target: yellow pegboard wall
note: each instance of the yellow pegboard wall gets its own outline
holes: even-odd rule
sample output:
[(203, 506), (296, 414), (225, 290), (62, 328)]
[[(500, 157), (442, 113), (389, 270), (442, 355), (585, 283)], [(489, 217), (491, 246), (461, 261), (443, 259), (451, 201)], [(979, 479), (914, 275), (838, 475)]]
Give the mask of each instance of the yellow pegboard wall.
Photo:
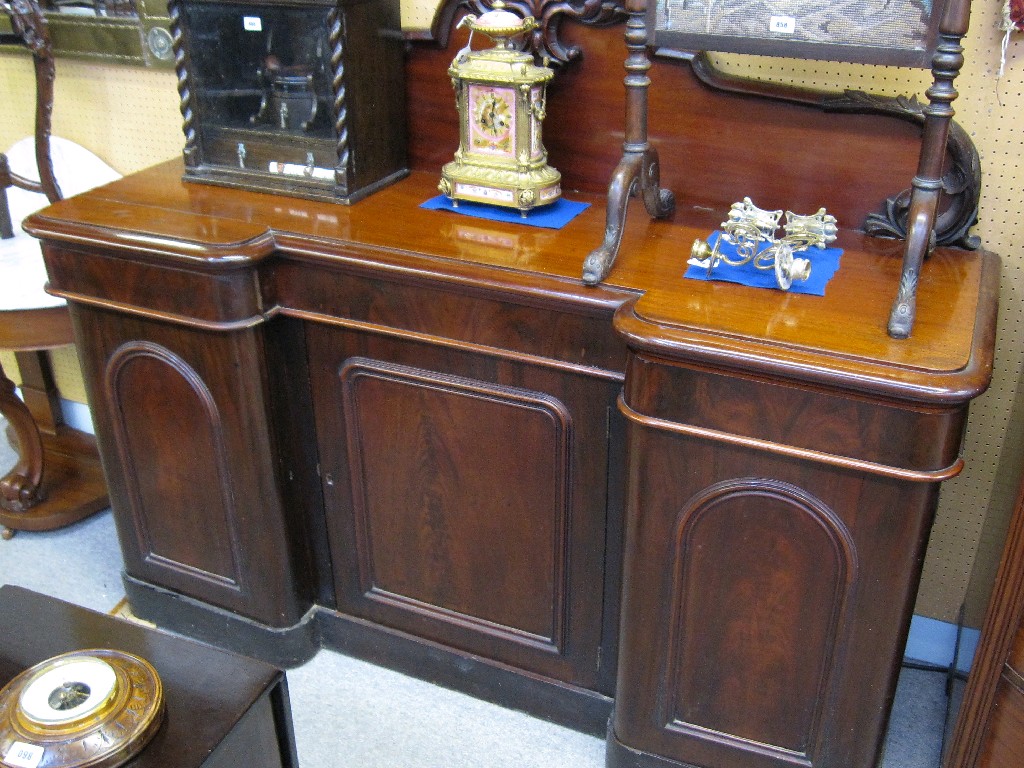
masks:
[[(86, 403), (87, 399), (78, 358), (75, 346), (65, 346), (50, 352), (49, 356), (56, 386), (60, 393), (62, 398), (79, 403)], [(0, 351), (0, 361), (5, 373), (16, 385), (20, 386), (21, 379), (14, 353), (9, 351)]]
[(403, 29), (410, 30), (424, 30), (429, 29), (439, 3), (421, 0), (401, 0), (401, 16)]
[(980, 626), (1001, 548), (1006, 521), (1014, 503), (1019, 480), (1021, 456), (1017, 448), (1022, 421), (1017, 403), (1024, 352), (1020, 331), (1024, 313), (1022, 273), (1024, 234), (1019, 224), (1024, 172), (1018, 159), (1022, 137), (1017, 120), (1024, 111), (1024, 62), (1020, 34), (1011, 39), (1004, 74), (999, 78), (1001, 32), (998, 28), (1002, 6), (992, 3), (976, 3), (966, 47), (968, 59), (959, 86), (962, 96), (955, 104), (960, 122), (967, 128), (978, 147), (984, 173), (977, 232), (986, 248), (1001, 255), (1003, 263), (999, 321), (992, 386), (973, 406), (964, 449), (966, 465), (963, 475), (944, 486), (937, 521), (932, 534), (917, 611), (949, 620), (959, 594), (967, 602), (967, 624)]
[(0, 350), (0, 365), (3, 369), (6, 376), (19, 386), (21, 381), (14, 353), (6, 350)]
[[(128, 174), (180, 154), (183, 142), (176, 78), (173, 72), (60, 58), (58, 62), (54, 97), (53, 134), (73, 141), (89, 149), (117, 171)], [(31, 59), (19, 53), (0, 54), (0, 101), (5, 107), (0, 113), (0, 147), (6, 148), (17, 140), (33, 134), (34, 82)]]
[(56, 386), (64, 399), (80, 403), (88, 403), (77, 353), (75, 346), (66, 346), (50, 352), (50, 360)]
[[(1003, 34), (996, 28), (1001, 12), (997, 4), (985, 5), (983, 15), (977, 9), (971, 23), (981, 21), (980, 33), (986, 53), (977, 63), (976, 80), (978, 93), (970, 101), (984, 174), (978, 231), (987, 248), (1000, 254), (1003, 260), (1000, 313), (993, 384), (973, 412), (965, 451), (976, 458), (969, 477), (982, 474), (991, 483), (987, 500), (974, 493), (966, 480), (953, 484), (941, 510), (975, 522), (977, 517), (987, 515), (979, 540), (967, 596), (968, 624), (980, 625), (1002, 548), (1007, 521), (1016, 500), (1020, 479), (1022, 454), (1020, 436), (1024, 430), (1024, 394), (1020, 375), (1024, 366), (1024, 271), (1024, 230), (1019, 223), (1024, 192), (1024, 166), (1019, 157), (1024, 140), (1019, 117), (1024, 114), (1024, 34), (1011, 34), (1003, 74), (999, 76), (999, 46)], [(926, 563), (926, 576), (938, 568), (938, 563)]]
[[(58, 70), (58, 89), (55, 95), (54, 132), (91, 149), (119, 172), (127, 174), (180, 155), (184, 140), (181, 128), (180, 101), (173, 72), (136, 67), (70, 62)], [(61, 109), (62, 98), (70, 102), (80, 98), (86, 93), (92, 108), (87, 113), (77, 114), (75, 110)]]

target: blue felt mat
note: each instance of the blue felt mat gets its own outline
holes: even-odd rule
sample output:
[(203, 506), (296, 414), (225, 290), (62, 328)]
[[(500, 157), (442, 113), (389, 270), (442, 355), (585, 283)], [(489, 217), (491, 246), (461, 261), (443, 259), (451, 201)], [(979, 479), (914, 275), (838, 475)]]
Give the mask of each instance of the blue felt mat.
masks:
[(455, 207), (450, 199), (442, 194), (421, 204), (421, 208), (435, 210), (444, 210), (472, 217), (551, 229), (560, 229), (591, 205), (590, 204), (570, 201), (561, 198), (552, 204), (532, 209), (523, 217), (518, 210), (484, 204), (462, 201)]
[[(824, 296), (827, 284), (839, 269), (842, 249), (832, 248), (819, 249), (813, 247), (796, 254), (797, 257), (810, 259), (812, 267), (809, 278), (805, 281), (794, 281), (788, 292), (812, 295)], [(758, 270), (752, 261), (745, 265), (737, 267), (720, 262), (709, 278), (706, 268), (690, 265), (684, 275), (687, 279), (725, 281), (754, 287), (767, 288), (779, 290), (776, 280), (774, 270)], [(737, 257), (735, 246), (723, 240), (719, 251), (733, 260)], [(722, 233), (716, 230), (709, 239), (709, 244), (713, 246)], [(759, 253), (771, 244), (764, 243), (758, 249)]]

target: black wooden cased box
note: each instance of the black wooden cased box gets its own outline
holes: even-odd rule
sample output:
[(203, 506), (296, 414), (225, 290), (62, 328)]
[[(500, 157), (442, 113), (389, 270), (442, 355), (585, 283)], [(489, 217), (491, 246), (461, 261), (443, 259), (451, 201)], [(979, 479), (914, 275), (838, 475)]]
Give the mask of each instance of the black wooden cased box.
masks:
[(168, 6), (171, 17), (185, 141), (184, 154), (187, 180), (350, 203), (404, 176), (407, 172), (403, 40), (400, 25), (399, 0), (296, 0), (292, 2), (172, 0)]

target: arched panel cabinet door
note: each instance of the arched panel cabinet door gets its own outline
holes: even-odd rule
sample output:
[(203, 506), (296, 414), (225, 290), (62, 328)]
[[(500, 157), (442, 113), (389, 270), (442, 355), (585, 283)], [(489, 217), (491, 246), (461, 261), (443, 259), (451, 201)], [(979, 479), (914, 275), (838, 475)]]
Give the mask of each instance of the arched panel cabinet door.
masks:
[(155, 621), (172, 621), (176, 606), (206, 603), (222, 618), (193, 619), (219, 626), (234, 615), (255, 626), (287, 630), (303, 622), (312, 603), (301, 560), (292, 549), (297, 507), (289, 518), (277, 457), (280, 427), (270, 411), (268, 381), (258, 371), (266, 362), (266, 328), (260, 326), (207, 331), (80, 306), (74, 308), (79, 334), (97, 339), (103, 351), (84, 364), (98, 439), (107, 473), (125, 561), (125, 583), (136, 614)]
[[(124, 343), (110, 359), (107, 372), (107, 390), (112, 413), (112, 428), (125, 479), (136, 548), (140, 556), (139, 568), (163, 583), (200, 581), (229, 604), (246, 587), (241, 567), (239, 516), (228, 460), (227, 438), (222, 413), (210, 390), (197, 371), (181, 357), (163, 346), (143, 341)], [(188, 461), (182, 461), (182, 446), (188, 446)]]
[[(928, 457), (934, 467), (902, 467), (886, 426), (900, 419), (918, 421), (922, 429), (941, 432), (947, 423), (959, 424), (963, 414), (953, 409), (899, 408), (891, 401), (839, 396), (776, 381), (726, 381), (717, 373), (635, 357), (618, 407), (627, 419), (627, 476), (620, 650), (615, 706), (608, 737), (609, 768), (793, 768), (873, 768), (879, 760), (940, 482), (960, 470), (955, 453)], [(662, 387), (644, 397), (635, 396), (639, 380)]]
[(672, 580), (667, 607), (667, 656), (659, 687), (658, 718), (667, 732), (685, 740), (720, 741), (722, 749), (775, 756), (781, 764), (796, 759), (811, 763), (824, 740), (827, 709), (833, 696), (852, 591), (857, 575), (856, 547), (846, 526), (825, 503), (790, 483), (760, 478), (740, 478), (714, 484), (691, 499), (676, 518), (671, 558)]

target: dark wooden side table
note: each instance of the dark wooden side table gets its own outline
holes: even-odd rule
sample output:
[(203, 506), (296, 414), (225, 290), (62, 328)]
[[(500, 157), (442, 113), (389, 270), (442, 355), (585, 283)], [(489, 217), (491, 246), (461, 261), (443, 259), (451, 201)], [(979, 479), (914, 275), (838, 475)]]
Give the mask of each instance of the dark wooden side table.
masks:
[(133, 768), (294, 768), (298, 765), (293, 734), (285, 674), (271, 665), (86, 609), (15, 586), (0, 586), (0, 616), (4, 620), (0, 639), (0, 687), (25, 669), (60, 653), (87, 648), (111, 648), (131, 652), (148, 660), (157, 670), (163, 682), (167, 709), (163, 724), (153, 739), (129, 765)]

